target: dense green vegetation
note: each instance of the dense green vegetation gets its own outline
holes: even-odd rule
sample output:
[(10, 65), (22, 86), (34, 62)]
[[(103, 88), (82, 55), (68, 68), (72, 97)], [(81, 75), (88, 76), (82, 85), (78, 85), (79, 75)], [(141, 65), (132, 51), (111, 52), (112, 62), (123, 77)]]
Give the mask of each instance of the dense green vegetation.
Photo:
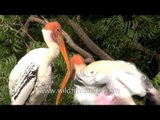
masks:
[[(85, 31), (87, 34), (96, 44), (113, 58), (128, 61), (135, 63), (137, 67), (147, 75), (152, 81), (157, 88), (160, 89), (160, 77), (158, 65), (158, 61), (155, 60), (154, 55), (147, 55), (143, 52), (136, 49), (133, 44), (137, 42), (154, 53), (160, 53), (160, 16), (156, 15), (127, 15), (123, 16), (119, 15), (107, 16), (100, 16), (96, 15), (84, 16), (82, 14), (81, 19), (77, 21)], [(8, 77), (12, 69), (20, 58), (24, 56), (28, 52), (33, 49), (41, 47), (47, 47), (43, 40), (41, 32), (43, 25), (36, 23), (31, 24), (29, 30), (29, 34), (32, 36), (33, 40), (30, 40), (28, 37), (22, 38), (17, 34), (18, 32), (23, 26), (29, 16), (11, 15), (0, 15), (0, 105), (6, 105), (10, 104), (10, 101), (8, 87)], [(55, 75), (53, 89), (58, 89), (66, 71), (66, 67), (63, 59), (61, 55), (54, 61), (55, 69)], [(48, 21), (52, 21), (57, 20), (61, 23), (64, 30), (69, 34), (76, 44), (80, 46), (87, 51), (90, 52), (88, 49), (83, 47), (84, 45), (80, 43), (78, 37), (70, 26), (66, 25), (64, 21), (56, 16), (48, 15), (44, 16)], [(73, 97), (73, 93), (68, 94), (63, 94), (60, 104), (66, 105), (68, 104), (72, 104)], [(55, 104), (55, 99), (57, 94), (50, 94), (47, 99), (46, 104)], [(68, 45), (67, 47), (69, 55), (75, 53)], [(73, 83), (71, 80), (68, 87), (73, 88)], [(100, 59), (95, 55), (93, 55), (96, 60)], [(73, 19), (76, 21), (73, 16), (68, 16)]]

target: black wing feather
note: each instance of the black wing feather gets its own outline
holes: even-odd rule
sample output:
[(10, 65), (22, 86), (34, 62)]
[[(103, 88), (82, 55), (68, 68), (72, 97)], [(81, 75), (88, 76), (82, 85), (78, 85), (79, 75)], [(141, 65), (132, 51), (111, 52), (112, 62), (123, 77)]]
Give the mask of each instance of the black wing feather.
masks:
[(18, 98), (20, 95), (20, 94), (28, 84), (32, 79), (34, 83), (32, 90), (31, 88), (31, 90), (30, 94), (27, 94), (27, 96), (22, 96), (27, 100), (33, 90), (37, 80), (37, 75), (38, 67), (33, 63), (31, 63), (26, 69), (17, 82), (15, 87), (12, 93), (12, 99), (13, 101), (11, 102), (15, 102)]

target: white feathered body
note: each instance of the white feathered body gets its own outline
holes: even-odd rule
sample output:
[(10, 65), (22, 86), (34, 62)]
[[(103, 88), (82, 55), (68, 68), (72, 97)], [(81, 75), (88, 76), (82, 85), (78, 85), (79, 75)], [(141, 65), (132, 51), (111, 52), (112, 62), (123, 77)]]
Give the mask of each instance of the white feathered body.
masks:
[[(43, 93), (43, 89), (51, 88), (51, 86), (53, 82), (51, 79), (52, 73), (52, 69), (51, 65), (46, 63), (44, 60), (45, 56), (49, 51), (49, 49), (47, 48), (41, 48), (33, 50), (24, 56), (17, 64), (11, 72), (10, 76), (9, 77), (9, 90), (11, 99), (11, 104), (42, 104), (46, 98), (48, 94), (49, 93)], [(18, 96), (16, 100), (13, 99), (13, 95), (12, 97), (14, 91), (17, 92), (18, 90), (22, 85), (17, 85), (23, 83), (19, 81), (25, 79), (19, 79), (23, 77), (24, 78), (26, 74), (29, 69), (29, 66), (33, 66), (34, 64), (34, 67), (30, 69), (35, 70), (37, 69), (36, 77), (35, 77), (28, 82), (26, 86), (22, 89)], [(37, 82), (34, 84), (35, 80)]]
[(53, 40), (52, 35), (52, 31), (48, 30), (42, 29), (43, 37), (48, 47), (49, 48), (41, 48), (35, 49), (26, 54), (25, 56), (21, 58), (17, 64), (13, 69), (10, 74), (9, 79), (9, 89), (11, 100), (11, 104), (14, 105), (25, 105), (23, 104), (30, 105), (38, 105), (43, 104), (44, 100), (47, 98), (48, 92), (45, 91), (50, 91), (47, 89), (51, 89), (51, 86), (53, 82), (52, 79), (53, 79), (52, 74), (52, 62), (59, 54), (59, 46)]
[[(136, 65), (127, 62), (121, 61), (100, 60), (92, 63), (87, 66), (83, 66), (81, 67), (75, 66), (76, 71), (76, 75), (75, 76), (74, 81), (79, 81), (84, 85), (76, 85), (75, 83), (75, 89), (76, 89), (74, 97), (74, 101), (79, 103), (82, 104), (89, 104), (93, 105), (98, 103), (95, 102), (97, 95), (100, 89), (102, 91), (101, 93), (105, 92), (105, 90), (106, 90), (119, 97), (122, 98), (128, 99), (129, 103), (127, 104), (135, 104), (131, 97), (133, 95), (145, 96), (146, 94), (146, 90), (144, 84), (144, 80), (146, 79), (145, 75), (140, 72), (135, 66)], [(98, 87), (98, 85), (104, 85), (104, 87)]]

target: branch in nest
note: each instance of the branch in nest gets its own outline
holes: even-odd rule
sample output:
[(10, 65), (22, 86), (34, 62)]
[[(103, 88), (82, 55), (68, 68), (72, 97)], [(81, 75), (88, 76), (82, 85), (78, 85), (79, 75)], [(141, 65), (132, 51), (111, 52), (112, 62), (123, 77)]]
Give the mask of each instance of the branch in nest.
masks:
[(90, 54), (84, 50), (74, 43), (70, 36), (63, 30), (62, 33), (65, 39), (67, 44), (72, 48), (74, 49), (72, 50), (74, 50), (80, 54), (85, 58), (85, 63), (90, 63), (94, 61), (95, 61), (91, 54)]
[(113, 58), (106, 53), (95, 44), (88, 36), (81, 27), (78, 23), (68, 18), (70, 17), (64, 15), (62, 16), (60, 16), (66, 23), (67, 24), (71, 26), (75, 31), (79, 37), (84, 43), (90, 51), (96, 55), (101, 59), (108, 60), (113, 60)]

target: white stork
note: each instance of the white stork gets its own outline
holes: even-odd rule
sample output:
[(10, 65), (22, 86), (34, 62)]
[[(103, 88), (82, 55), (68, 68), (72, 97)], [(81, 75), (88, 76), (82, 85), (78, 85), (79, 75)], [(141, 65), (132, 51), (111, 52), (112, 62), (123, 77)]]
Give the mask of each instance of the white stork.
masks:
[(59, 48), (66, 62), (68, 69), (69, 67), (69, 61), (66, 50), (62, 34), (62, 31), (61, 26), (58, 22), (54, 21), (56, 22), (51, 22), (47, 23), (43, 29), (42, 28), (43, 37), (48, 47), (49, 48), (41, 48), (35, 49), (26, 54), (25, 56), (21, 58), (17, 64), (13, 69), (10, 74), (9, 79), (9, 91), (11, 99), (11, 105), (41, 105), (47, 97), (48, 93), (43, 91), (43, 90), (51, 88), (51, 86), (53, 82), (51, 77), (52, 73), (52, 67), (51, 63), (59, 54)]
[[(74, 82), (75, 89), (74, 98), (74, 102), (76, 102), (82, 105), (135, 105), (135, 103), (133, 99), (132, 98), (133, 95), (137, 95), (141, 97), (145, 97), (148, 92), (150, 95), (150, 99), (156, 104), (160, 104), (160, 97), (157, 90), (154, 88), (152, 84), (146, 76), (136, 68), (134, 64), (128, 62), (117, 60), (118, 61), (102, 60), (93, 62), (87, 66), (86, 65), (83, 58), (80, 55), (76, 54), (78, 55), (73, 55), (71, 59), (70, 60), (71, 69), (71, 73), (75, 73)], [(58, 104), (61, 94), (60, 92), (57, 97), (57, 101), (56, 104)], [(64, 79), (66, 85), (68, 79)], [(62, 86), (64, 83), (63, 81)]]

